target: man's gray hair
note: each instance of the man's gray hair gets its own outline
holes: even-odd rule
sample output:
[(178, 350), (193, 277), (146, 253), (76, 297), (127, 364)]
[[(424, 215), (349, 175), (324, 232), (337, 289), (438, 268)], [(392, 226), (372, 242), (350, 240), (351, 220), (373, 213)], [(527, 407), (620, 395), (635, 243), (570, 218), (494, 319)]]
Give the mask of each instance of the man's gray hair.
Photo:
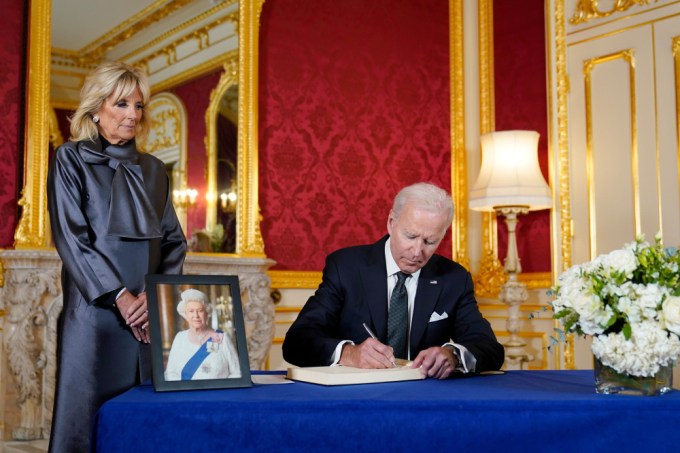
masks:
[(454, 205), (451, 197), (446, 191), (431, 183), (424, 182), (420, 182), (401, 189), (394, 199), (392, 210), (395, 220), (399, 217), (404, 207), (407, 203), (411, 203), (414, 207), (433, 212), (440, 212), (447, 215), (446, 227), (450, 227), (454, 214)]

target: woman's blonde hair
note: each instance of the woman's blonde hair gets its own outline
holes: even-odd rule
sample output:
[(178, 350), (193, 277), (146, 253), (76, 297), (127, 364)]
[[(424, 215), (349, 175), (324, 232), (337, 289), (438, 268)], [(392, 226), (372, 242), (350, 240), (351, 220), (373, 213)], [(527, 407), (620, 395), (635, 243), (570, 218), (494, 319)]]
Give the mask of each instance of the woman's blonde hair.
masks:
[[(89, 140), (94, 140), (100, 135), (93, 117), (101, 108), (107, 98), (112, 95), (116, 101), (131, 95), (137, 88), (141, 92), (143, 105), (147, 104), (150, 98), (150, 89), (145, 72), (140, 69), (121, 62), (108, 62), (101, 65), (88, 75), (81, 90), (80, 103), (70, 120), (70, 140), (74, 141)], [(140, 141), (145, 138), (149, 129), (149, 121), (143, 113), (137, 125), (136, 136)]]

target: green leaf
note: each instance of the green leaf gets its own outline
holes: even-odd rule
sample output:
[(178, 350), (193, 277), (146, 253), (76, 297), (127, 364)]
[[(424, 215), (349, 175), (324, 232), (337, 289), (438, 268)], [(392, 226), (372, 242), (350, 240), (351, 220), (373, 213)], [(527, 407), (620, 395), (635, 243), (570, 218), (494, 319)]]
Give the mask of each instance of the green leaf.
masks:
[(626, 340), (630, 340), (632, 333), (631, 325), (629, 323), (625, 323), (622, 329), (622, 331)]

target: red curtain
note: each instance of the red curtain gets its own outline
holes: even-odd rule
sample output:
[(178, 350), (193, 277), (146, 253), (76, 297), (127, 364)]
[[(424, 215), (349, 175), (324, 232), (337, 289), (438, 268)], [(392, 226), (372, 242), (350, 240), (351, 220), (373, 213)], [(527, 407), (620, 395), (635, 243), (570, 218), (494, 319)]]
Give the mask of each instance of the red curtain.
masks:
[(2, 66), (0, 73), (0, 103), (3, 107), (0, 111), (0, 182), (0, 248), (11, 248), (14, 242), (14, 234), (18, 220), (18, 196), (19, 188), (22, 183), (20, 176), (22, 174), (23, 136), (24, 111), (23, 106), (25, 102), (24, 83), (25, 29), (27, 14), (24, 2), (5, 2), (0, 23), (0, 59)]
[[(496, 130), (528, 129), (540, 132), (538, 155), (543, 176), (548, 182), (548, 155), (547, 143), (548, 124), (547, 111), (548, 105), (547, 96), (544, 0), (524, 0), (520, 8), (516, 0), (493, 0), (494, 43), (495, 120)], [(519, 218), (517, 229), (518, 250), (523, 272), (551, 272), (550, 237), (550, 210), (530, 212)], [(498, 218), (498, 252), (501, 259), (506, 256), (507, 244), (507, 229), (503, 218)]]
[[(373, 242), (386, 233), (386, 223), (393, 197), (401, 187), (420, 181), (431, 181), (449, 190), (450, 186), (450, 148), (448, 2), (428, 0), (278, 0), (265, 3), (261, 17), (259, 109), (260, 147), (260, 205), (263, 217), (262, 231), (267, 255), (277, 261), (276, 270), (321, 270), (326, 254), (341, 247)], [(451, 240), (449, 236), (439, 248), (439, 253), (451, 256)]]

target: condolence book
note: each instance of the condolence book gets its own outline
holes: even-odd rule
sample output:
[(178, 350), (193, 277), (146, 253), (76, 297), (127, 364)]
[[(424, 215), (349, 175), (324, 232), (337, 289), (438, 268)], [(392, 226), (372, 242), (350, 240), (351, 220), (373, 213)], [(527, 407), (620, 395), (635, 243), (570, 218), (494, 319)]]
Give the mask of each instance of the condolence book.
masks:
[(408, 366), (398, 366), (394, 368), (380, 369), (366, 369), (343, 366), (324, 366), (318, 367), (289, 368), (287, 372), (287, 378), (294, 380), (330, 386), (335, 385), (344, 385), (389, 382), (413, 380), (423, 380), (425, 377), (420, 368), (411, 368)]

